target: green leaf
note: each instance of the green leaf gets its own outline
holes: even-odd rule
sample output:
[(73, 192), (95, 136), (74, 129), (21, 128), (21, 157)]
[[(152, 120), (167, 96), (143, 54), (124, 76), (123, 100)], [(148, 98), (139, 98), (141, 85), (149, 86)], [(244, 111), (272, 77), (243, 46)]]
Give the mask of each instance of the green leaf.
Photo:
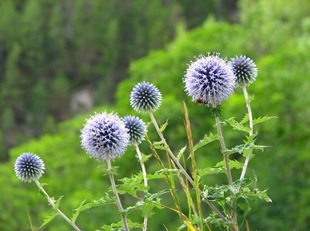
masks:
[(81, 202), (80, 206), (76, 209), (75, 208), (76, 211), (73, 215), (71, 219), (71, 220), (74, 224), (76, 220), (81, 211), (82, 206), (85, 204), (86, 200), (85, 200)]
[(214, 141), (219, 139), (219, 135), (217, 134), (215, 135), (211, 133), (209, 135), (205, 135), (203, 139), (199, 141), (195, 146), (194, 144), (194, 151), (195, 151), (200, 148)]
[[(123, 230), (123, 224), (120, 220), (119, 222), (110, 224), (111, 225), (105, 225), (101, 227), (103, 229), (101, 230), (108, 231), (116, 231)], [(143, 224), (142, 224), (135, 222), (134, 222), (127, 218), (126, 220), (127, 220), (128, 225), (130, 229), (130, 230), (135, 229), (140, 229), (140, 231), (143, 227)]]
[(153, 145), (155, 149), (164, 150), (165, 152), (168, 148), (168, 146), (165, 146), (162, 141), (155, 141), (157, 142), (153, 142)]
[(251, 190), (247, 187), (242, 187), (240, 191), (240, 197), (246, 199), (259, 199), (264, 200), (264, 201), (269, 203), (273, 201), (271, 199), (267, 194), (267, 189), (262, 191), (258, 190), (260, 189), (255, 188), (252, 190)]
[(56, 210), (56, 208), (57, 210), (60, 204), (60, 202), (63, 196), (61, 196), (56, 202), (54, 198), (51, 198), (51, 201), (52, 199), (54, 205), (52, 205), (52, 206), (55, 211), (50, 215), (48, 215), (45, 219), (44, 217), (44, 221), (40, 228), (44, 226), (53, 220), (58, 214)]
[(208, 168), (199, 169), (197, 170), (198, 174), (202, 176), (207, 175), (212, 175), (220, 173), (224, 173), (225, 172), (224, 168), (210, 167), (206, 167)]
[[(230, 169), (239, 169), (243, 168), (243, 163), (239, 162), (236, 160), (229, 160), (229, 165)], [(226, 165), (225, 165), (224, 161), (221, 161), (217, 163), (216, 166), (217, 167), (224, 167), (224, 169)]]
[(79, 212), (90, 209), (94, 207), (97, 207), (103, 205), (115, 203), (115, 199), (114, 194), (112, 198), (107, 192), (106, 192), (104, 196), (98, 200), (94, 200), (91, 202), (84, 204), (82, 204), (76, 209), (80, 211)]
[(166, 128), (168, 124), (168, 120), (162, 125), (161, 126), (159, 130), (162, 134), (163, 132)]
[(43, 219), (43, 224), (39, 227), (42, 228), (43, 227), (53, 220), (58, 214), (55, 210), (53, 213), (47, 216)]
[(108, 175), (112, 172), (114, 175), (117, 175), (117, 171), (119, 168), (119, 166), (112, 166), (109, 170), (106, 165), (107, 164), (101, 164), (97, 167), (100, 168), (101, 173), (102, 171), (103, 176)]
[(244, 125), (243, 126), (244, 120), (244, 119), (240, 122), (237, 121), (233, 118), (231, 118), (225, 121), (233, 128), (233, 129), (241, 131), (248, 132), (251, 130), (250, 127), (248, 127)]
[(179, 161), (181, 157), (184, 153), (187, 147), (188, 146), (185, 146), (181, 149), (180, 150), (178, 153), (177, 157), (176, 157)]
[(141, 160), (143, 163), (149, 161), (147, 160), (153, 156), (152, 154), (146, 155), (142, 153), (141, 152), (142, 158), (142, 160)]
[(56, 209), (59, 207), (61, 199), (64, 197), (62, 196), (55, 202), (57, 203), (55, 203), (53, 208)]
[[(225, 168), (226, 170), (226, 167), (224, 161), (221, 161), (217, 163), (216, 166), (212, 167), (202, 168), (204, 169), (198, 169), (198, 174), (202, 176), (206, 175), (210, 175), (222, 173), (226, 173)], [(241, 169), (243, 166), (244, 165), (236, 160), (229, 160), (229, 163), (230, 169)]]
[(253, 151), (254, 150), (258, 150), (263, 151), (264, 149), (265, 148), (269, 146), (261, 145), (257, 145), (255, 144), (256, 134), (254, 134), (250, 136), (246, 136), (246, 141), (245, 139), (244, 144), (238, 145), (230, 149), (228, 149), (223, 153), (226, 155), (230, 155), (234, 153), (238, 153), (243, 155), (245, 157), (251, 156)]
[(135, 197), (137, 197), (137, 192), (140, 191), (145, 191), (146, 189), (146, 188), (143, 183), (143, 177), (141, 173), (128, 178), (126, 177), (119, 180), (124, 183), (120, 185), (119, 184), (118, 191), (121, 194), (123, 194), (127, 193)]
[(239, 122), (242, 124), (247, 123), (249, 120), (249, 116), (247, 113), (242, 120)]
[(253, 125), (254, 125), (268, 121), (274, 119), (278, 117), (274, 116), (270, 116), (272, 117), (266, 116), (262, 117), (261, 117), (254, 119), (253, 120)]
[(147, 174), (147, 179), (150, 179), (148, 180), (153, 179), (162, 179), (166, 178), (165, 174), (161, 172), (156, 172), (153, 174)]

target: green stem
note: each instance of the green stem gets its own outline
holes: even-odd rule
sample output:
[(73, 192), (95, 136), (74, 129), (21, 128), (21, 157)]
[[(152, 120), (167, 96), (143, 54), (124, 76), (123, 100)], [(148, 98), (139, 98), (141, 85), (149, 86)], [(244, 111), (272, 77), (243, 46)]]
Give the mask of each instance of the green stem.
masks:
[(123, 209), (121, 201), (119, 197), (119, 195), (117, 191), (115, 182), (114, 177), (112, 170), (112, 167), (110, 158), (107, 157), (106, 160), (110, 180), (113, 191), (116, 197), (116, 203), (119, 210), (120, 211), (123, 224), (124, 228), (125, 231), (129, 231), (129, 227), (127, 222), (126, 217), (124, 213), (124, 209)]
[[(246, 103), (247, 111), (248, 109), (249, 122), (250, 128), (249, 135), (252, 136), (253, 134), (254, 127), (253, 124), (253, 119), (252, 112), (250, 104), (250, 102), (247, 90), (245, 84), (243, 87), (243, 91)], [(250, 159), (250, 155), (246, 157), (243, 167), (242, 172), (240, 178), (240, 180), (244, 179), (246, 172), (248, 164)]]
[[(141, 166), (143, 178), (144, 180), (144, 185), (147, 189), (148, 186), (147, 175), (145, 166), (143, 161), (142, 160), (142, 155), (139, 148), (138, 144), (134, 144), (139, 160)], [(148, 218), (145, 214), (144, 221), (143, 231), (146, 231), (147, 229)]]
[(229, 161), (228, 157), (225, 153), (227, 149), (226, 148), (225, 142), (224, 139), (222, 132), (220, 121), (218, 117), (215, 117), (217, 129), (219, 136), (219, 138), (223, 155), (224, 159), (225, 166), (226, 168), (226, 172), (229, 185), (233, 185), (231, 184), (233, 183), (230, 169), (229, 165)]
[(55, 202), (50, 197), (44, 189), (42, 185), (40, 184), (38, 180), (34, 180), (34, 181), (38, 187), (43, 193), (46, 197), (49, 203), (55, 211), (65, 219), (76, 231), (81, 231), (76, 225), (76, 224), (71, 221), (60, 209), (55, 206)]

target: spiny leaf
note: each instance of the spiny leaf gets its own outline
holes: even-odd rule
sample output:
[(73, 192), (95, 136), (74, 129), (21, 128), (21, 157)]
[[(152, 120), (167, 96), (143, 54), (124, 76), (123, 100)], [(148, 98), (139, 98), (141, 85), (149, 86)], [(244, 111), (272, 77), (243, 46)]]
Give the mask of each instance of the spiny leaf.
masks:
[(268, 121), (274, 119), (278, 117), (274, 116), (270, 116), (272, 117), (266, 116), (262, 117), (259, 117), (253, 120), (253, 125), (254, 125)]
[(155, 141), (157, 142), (153, 142), (153, 147), (156, 149), (162, 150), (166, 151), (168, 148), (168, 146), (165, 146), (162, 141)]
[[(48, 215), (45, 219), (44, 217), (44, 221), (40, 228), (44, 226), (50, 222), (58, 215), (57, 211), (55, 211), (50, 215)], [(53, 209), (56, 209), (54, 210), (58, 209), (58, 208), (60, 204), (60, 202), (62, 198), (62, 195), (55, 203), (55, 201), (52, 197), (51, 199), (53, 200), (54, 206), (53, 204)]]
[(255, 188), (252, 190), (251, 190), (247, 187), (243, 187), (245, 188), (241, 188), (240, 195), (241, 198), (248, 199), (260, 199), (265, 201), (269, 203), (270, 202), (272, 202), (271, 198), (267, 195), (267, 189), (262, 191), (258, 190), (260, 189)]
[(224, 174), (224, 168), (208, 167), (207, 168), (199, 169), (197, 170), (198, 174), (202, 176), (206, 175), (210, 175), (217, 174), (223, 172)]
[(242, 124), (247, 123), (249, 120), (249, 116), (247, 113), (242, 120), (239, 122)]
[(147, 160), (153, 156), (152, 154), (146, 155), (142, 153), (141, 152), (142, 157), (142, 161), (143, 163), (147, 161), (149, 161)]
[(54, 209), (58, 209), (58, 208), (60, 204), (60, 202), (63, 197), (62, 195), (56, 202), (53, 207)]
[(108, 175), (112, 172), (114, 175), (117, 175), (117, 171), (119, 168), (119, 166), (112, 166), (109, 170), (105, 164), (101, 164), (97, 167), (100, 168), (101, 173), (102, 171), (103, 176)]
[(39, 227), (41, 228), (53, 220), (58, 214), (55, 210), (53, 213), (47, 216), (42, 220), (44, 221), (43, 224)]
[(163, 132), (166, 128), (168, 124), (168, 120), (162, 125), (161, 126), (159, 130), (162, 134)]
[[(225, 169), (225, 165), (224, 161), (220, 161), (213, 167), (209, 167), (201, 169), (198, 169), (198, 174), (202, 176), (205, 175), (211, 175), (221, 173), (226, 173)], [(231, 169), (241, 169), (243, 166), (244, 165), (236, 160), (229, 160), (229, 165)]]
[(128, 178), (126, 177), (119, 180), (124, 183), (120, 185), (119, 184), (118, 191), (121, 194), (123, 194), (127, 193), (135, 197), (137, 197), (137, 192), (140, 191), (145, 191), (146, 188), (143, 183), (143, 178), (142, 174), (138, 174)]
[(181, 149), (180, 150), (176, 158), (179, 160), (184, 153), (187, 147), (188, 146), (185, 146)]
[(234, 118), (231, 118), (225, 121), (233, 128), (233, 129), (241, 131), (249, 132), (251, 129), (248, 127), (244, 125), (243, 126), (243, 121), (241, 122), (236, 121)]
[(98, 200), (94, 200), (91, 202), (85, 204), (81, 204), (78, 209), (79, 211), (79, 212), (90, 209), (90, 208), (97, 207), (103, 205), (114, 203), (115, 203), (115, 198), (114, 196), (112, 197), (106, 192), (104, 196), (105, 197), (103, 197)]
[(165, 178), (165, 174), (161, 172), (156, 172), (153, 174), (147, 174), (147, 179), (161, 179)]
[(219, 139), (219, 135), (215, 134), (217, 135), (215, 135), (211, 133), (209, 135), (205, 135), (203, 139), (199, 141), (195, 146), (194, 144), (194, 151), (195, 151), (200, 148), (207, 144)]
[[(241, 169), (243, 166), (244, 165), (240, 162), (236, 160), (229, 160), (229, 167), (232, 169)], [(225, 167), (225, 165), (224, 161), (221, 161), (217, 163), (215, 167)]]
[(75, 208), (76, 211), (73, 215), (71, 219), (71, 220), (74, 224), (76, 220), (81, 211), (82, 206), (83, 206), (86, 201), (87, 200), (85, 200), (81, 202), (80, 206), (76, 209)]
[[(123, 224), (120, 220), (119, 222), (110, 224), (111, 225), (105, 225), (101, 227), (102, 230), (107, 231), (116, 231), (123, 230)], [(130, 229), (130, 230), (135, 229), (141, 229), (143, 228), (143, 224), (137, 223), (138, 222), (134, 222), (127, 218), (126, 220), (127, 220), (128, 225)]]

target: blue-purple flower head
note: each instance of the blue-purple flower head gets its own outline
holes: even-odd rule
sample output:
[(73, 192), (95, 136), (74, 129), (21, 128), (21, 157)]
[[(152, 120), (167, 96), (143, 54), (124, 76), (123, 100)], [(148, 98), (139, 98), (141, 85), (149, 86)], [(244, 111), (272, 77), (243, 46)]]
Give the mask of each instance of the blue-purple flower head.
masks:
[(16, 176), (20, 179), (25, 182), (30, 182), (36, 180), (37, 180), (41, 177), (44, 172), (45, 167), (43, 162), (41, 158), (34, 154), (30, 153), (22, 153), (16, 160), (15, 165), (14, 167)]
[(219, 54), (205, 56), (201, 55), (194, 61), (190, 63), (183, 80), (185, 84), (185, 90), (188, 95), (191, 96), (193, 101), (201, 104), (210, 105), (216, 107), (228, 98), (229, 95), (233, 93), (235, 85), (235, 77), (232, 69), (225, 60), (219, 57)]
[(151, 112), (156, 110), (160, 106), (162, 98), (162, 96), (158, 89), (152, 84), (147, 82), (142, 82), (135, 85), (130, 95), (130, 103), (134, 110), (144, 112)]
[(253, 83), (255, 80), (257, 76), (257, 70), (256, 65), (253, 60), (245, 56), (241, 56), (243, 55), (234, 57), (233, 57), (229, 63), (231, 66), (236, 77), (236, 82), (237, 86), (247, 86)]
[(123, 120), (125, 124), (125, 126), (128, 130), (128, 131), (130, 138), (130, 144), (139, 144), (145, 137), (144, 133), (146, 132), (146, 126), (144, 122), (142, 120), (135, 116), (125, 116)]
[(98, 159), (98, 160), (113, 159), (122, 155), (125, 151), (129, 143), (129, 135), (124, 123), (117, 114), (102, 112), (92, 116), (87, 120), (85, 125), (81, 132), (81, 140), (82, 146), (89, 155)]

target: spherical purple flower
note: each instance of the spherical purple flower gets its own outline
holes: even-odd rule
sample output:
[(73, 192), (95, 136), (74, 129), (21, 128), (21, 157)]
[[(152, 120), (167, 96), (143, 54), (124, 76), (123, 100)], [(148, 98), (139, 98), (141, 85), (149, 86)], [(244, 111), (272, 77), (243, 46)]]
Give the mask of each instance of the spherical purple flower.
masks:
[(229, 63), (231, 66), (236, 77), (236, 80), (237, 86), (247, 86), (253, 83), (255, 80), (257, 76), (257, 70), (256, 65), (253, 60), (245, 56), (242, 56), (242, 54), (239, 58), (237, 55), (234, 59), (233, 57)]
[(128, 131), (130, 138), (130, 143), (133, 144), (137, 144), (144, 140), (144, 134), (146, 131), (146, 126), (144, 122), (140, 119), (138, 117), (132, 116), (125, 116), (123, 120), (125, 124), (125, 126), (128, 130)]
[(133, 108), (137, 111), (148, 112), (154, 111), (160, 106), (162, 97), (160, 92), (159, 91), (154, 85), (147, 82), (143, 82), (135, 85), (130, 95), (130, 103)]
[(90, 156), (98, 159), (103, 160), (107, 158), (113, 159), (122, 155), (125, 151), (128, 145), (129, 141), (129, 135), (124, 123), (116, 114), (103, 112), (94, 115), (88, 119), (84, 127), (81, 132), (81, 142), (83, 147)]
[(16, 176), (20, 179), (25, 182), (30, 182), (36, 180), (37, 180), (41, 177), (44, 172), (45, 167), (43, 162), (41, 158), (34, 154), (30, 153), (23, 153), (23, 154), (19, 156), (16, 160), (15, 165), (14, 167)]
[(193, 101), (199, 103), (208, 105), (212, 105), (214, 107), (220, 105), (223, 101), (227, 99), (229, 95), (233, 93), (235, 85), (235, 77), (233, 72), (230, 66), (217, 54), (216, 55), (202, 56), (202, 55), (197, 58), (196, 61), (190, 63), (183, 80), (185, 84), (185, 90), (188, 95), (191, 96)]

